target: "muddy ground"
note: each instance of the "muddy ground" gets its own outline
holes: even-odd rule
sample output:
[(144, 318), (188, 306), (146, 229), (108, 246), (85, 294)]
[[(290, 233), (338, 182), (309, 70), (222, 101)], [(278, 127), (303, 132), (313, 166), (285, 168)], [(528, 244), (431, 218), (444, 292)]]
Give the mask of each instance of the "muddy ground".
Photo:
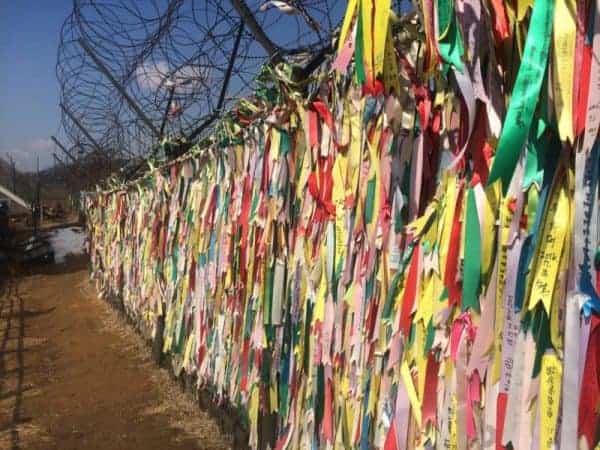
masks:
[(151, 359), (149, 349), (143, 341), (106, 302), (97, 298), (94, 288), (88, 281), (85, 257), (72, 257), (64, 264), (24, 269), (25, 273), (4, 275), (0, 283), (0, 449), (64, 450), (97, 449), (107, 450), (130, 449), (158, 450), (179, 449), (224, 449), (232, 447), (230, 438), (222, 434), (216, 422), (205, 412), (201, 411), (188, 395), (183, 394), (166, 370), (158, 368)]

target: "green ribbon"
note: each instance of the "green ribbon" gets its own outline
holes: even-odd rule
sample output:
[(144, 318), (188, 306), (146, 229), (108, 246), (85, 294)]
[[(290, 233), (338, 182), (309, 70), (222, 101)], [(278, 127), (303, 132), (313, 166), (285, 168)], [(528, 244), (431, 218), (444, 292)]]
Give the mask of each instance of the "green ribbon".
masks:
[(367, 186), (367, 192), (365, 202), (365, 214), (364, 212), (365, 223), (369, 224), (372, 222), (374, 214), (375, 192), (376, 184), (376, 180), (374, 176), (373, 178), (368, 181)]
[(364, 65), (363, 52), (364, 54), (363, 43), (363, 34), (362, 11), (362, 6), (359, 5), (358, 11), (357, 22), (357, 28), (355, 50), (355, 68), (356, 78), (359, 85), (363, 85), (366, 79), (366, 75)]
[(274, 264), (267, 264), (265, 286), (265, 290), (263, 302), (263, 314), (264, 324), (268, 325), (272, 323), (272, 304), (273, 292), (274, 270)]
[(427, 326), (426, 331), (427, 331), (426, 336), (424, 348), (423, 352), (423, 356), (425, 357), (433, 347), (435, 335), (435, 328), (434, 328), (432, 320), (430, 319)]
[(438, 40), (439, 44), (438, 46), (440, 54), (445, 62), (452, 65), (461, 72), (463, 71), (462, 59), (464, 52), (464, 47), (458, 25), (456, 15), (454, 9), (454, 2), (451, 0), (440, 0), (438, 3), (438, 19), (440, 34)]
[(547, 349), (552, 347), (550, 336), (550, 319), (545, 310), (542, 304), (538, 304), (536, 308), (532, 311), (527, 312), (524, 317), (521, 325), (523, 330), (531, 332), (536, 343), (536, 351), (534, 359), (534, 364), (532, 373), (532, 377), (536, 377), (540, 374), (542, 357)]
[(288, 133), (285, 131), (280, 131), (280, 154), (283, 156), (287, 156), (291, 149), (290, 137)]
[(544, 173), (543, 169), (546, 155), (546, 150), (549, 144), (548, 139), (543, 138), (547, 125), (543, 120), (538, 119), (531, 130), (527, 147), (527, 152), (524, 177), (522, 187), (525, 192), (534, 183), (539, 189), (542, 185)]
[(520, 154), (522, 150), (530, 128), (537, 103), (547, 64), (552, 29), (554, 4), (552, 0), (536, 0), (534, 6), (522, 60), (510, 101), (509, 106), (488, 181), (488, 186), (500, 178), (503, 192), (506, 193)]
[(462, 310), (464, 311), (468, 308), (478, 311), (480, 310), (479, 299), (479, 291), (481, 271), (481, 242), (480, 227), (474, 191), (472, 188), (468, 190), (466, 218), (464, 248), (464, 262), (463, 293)]

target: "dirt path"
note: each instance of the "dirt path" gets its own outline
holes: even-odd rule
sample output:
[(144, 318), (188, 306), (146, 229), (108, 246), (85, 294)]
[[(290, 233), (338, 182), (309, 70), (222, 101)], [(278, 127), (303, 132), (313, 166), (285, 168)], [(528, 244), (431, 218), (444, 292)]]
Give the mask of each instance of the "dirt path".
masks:
[(166, 371), (157, 368), (150, 359), (149, 351), (139, 336), (129, 328), (107, 304), (97, 298), (87, 278), (84, 262), (71, 260), (65, 265), (44, 268), (45, 272), (18, 277), (0, 284), (0, 449), (37, 449), (41, 450), (96, 449), (112, 450), (123, 449), (165, 450), (170, 449), (223, 449), (231, 447), (230, 441), (220, 433), (218, 426), (207, 414), (200, 411), (169, 377)]

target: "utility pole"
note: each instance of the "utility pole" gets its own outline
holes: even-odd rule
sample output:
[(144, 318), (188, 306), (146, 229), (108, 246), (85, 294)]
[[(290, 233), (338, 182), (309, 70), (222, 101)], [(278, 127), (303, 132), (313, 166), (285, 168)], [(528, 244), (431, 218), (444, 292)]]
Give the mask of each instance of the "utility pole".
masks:
[(40, 213), (39, 220), (40, 226), (42, 225), (43, 221), (43, 208), (41, 202), (41, 182), (40, 178), (39, 159), (39, 155), (37, 155), (37, 202), (39, 206), (39, 215)]
[(167, 121), (168, 116), (171, 103), (175, 93), (176, 85), (174, 84), (170, 87), (169, 91), (169, 95), (163, 118), (160, 129), (160, 136), (162, 137), (164, 136), (164, 132)]
[(67, 108), (61, 103), (58, 105), (61, 109), (71, 120), (83, 133), (86, 137), (94, 146), (98, 151), (102, 152), (102, 149), (95, 139), (91, 135), (83, 125), (79, 121), (68, 108)]
[(244, 0), (230, 0), (231, 4), (238, 13), (240, 17), (253, 35), (256, 40), (265, 50), (274, 64), (276, 64), (283, 61), (279, 47), (272, 42), (258, 23), (255, 18), (252, 12), (248, 7)]
[[(98, 143), (91, 135), (87, 130), (71, 112), (70, 110), (61, 103), (59, 105), (61, 109), (82, 132), (93, 145), (97, 151), (100, 156), (102, 156), (108, 160), (108, 165), (110, 169), (111, 163), (111, 158), (110, 154), (107, 154)], [(55, 139), (55, 143), (57, 142)]]
[(66, 163), (55, 153), (52, 154), (54, 160), (55, 168), (55, 175), (58, 179), (58, 173), (56, 172), (56, 168), (58, 167), (63, 168), (61, 169), (67, 173), (63, 174), (62, 178), (66, 178), (66, 174), (68, 174), (68, 168)]
[[(71, 196), (78, 190), (77, 187), (81, 181), (77, 174), (74, 174), (73, 171), (70, 171), (65, 162), (55, 153), (53, 153), (53, 156), (55, 164), (55, 170), (58, 163), (62, 169), (63, 173), (61, 178), (66, 184)], [(58, 175), (56, 178), (58, 179)]]
[(62, 175), (59, 177), (72, 189), (75, 183), (74, 182), (77, 178), (80, 171), (77, 169), (77, 173), (73, 173), (73, 170), (69, 170), (67, 164), (55, 153), (53, 153), (53, 157), (55, 165), (55, 176), (58, 180), (59, 176), (58, 175), (57, 167), (62, 169)]
[[(66, 149), (63, 145), (55, 136), (51, 136), (52, 141), (54, 142), (65, 155), (69, 157), (69, 158), (73, 163), (77, 163), (77, 159), (71, 154), (71, 152)], [(54, 156), (56, 157), (55, 153)]]
[(236, 37), (225, 75), (217, 107), (218, 113), (222, 109), (232, 72), (235, 61), (237, 59), (237, 55), (241, 39), (244, 29), (244, 22), (243, 18), (240, 22), (238, 29), (238, 33)]
[[(52, 141), (56, 144), (59, 149), (65, 154), (72, 163), (73, 170), (77, 172), (77, 176), (87, 175), (87, 177), (93, 177), (89, 169), (90, 168), (85, 169), (78, 159), (73, 156), (72, 152), (67, 149), (55, 136), (51, 136)], [(59, 160), (63, 165), (66, 169), (66, 164), (61, 160), (54, 154), (55, 158)]]
[(54, 153), (52, 154), (53, 158), (53, 167), (54, 177), (57, 181), (58, 179), (58, 172), (57, 168), (59, 165), (64, 167), (64, 165), (62, 162), (56, 154), (57, 153)]
[(33, 233), (34, 236), (37, 236), (38, 228), (42, 223), (42, 218), (43, 214), (41, 205), (40, 192), (40, 186), (39, 163), (39, 154), (37, 157), (37, 169), (36, 167), (37, 177), (34, 198), (32, 211)]
[(244, 29), (244, 20), (242, 19), (238, 28), (238, 32), (225, 74), (218, 102), (217, 107), (213, 113), (199, 126), (195, 130), (191, 132), (187, 139), (190, 143), (191, 142), (218, 117), (221, 112), (231, 77), (235, 61)]
[(93, 61), (99, 70), (104, 74), (123, 97), (134, 111), (137, 113), (140, 118), (153, 133), (157, 138), (161, 137), (159, 131), (148, 117), (144, 113), (138, 105), (129, 95), (123, 87), (93, 51), (87, 44), (84, 39), (80, 38), (77, 40), (86, 53)]
[(10, 174), (11, 178), (12, 190), (14, 194), (17, 194), (16, 189), (16, 166), (15, 162), (10, 153), (7, 153), (7, 156), (10, 167)]

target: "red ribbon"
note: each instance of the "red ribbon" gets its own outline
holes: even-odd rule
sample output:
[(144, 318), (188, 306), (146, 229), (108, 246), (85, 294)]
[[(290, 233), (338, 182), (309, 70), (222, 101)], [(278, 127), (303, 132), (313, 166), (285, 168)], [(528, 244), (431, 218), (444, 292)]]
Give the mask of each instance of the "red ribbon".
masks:
[(595, 448), (600, 440), (600, 346), (600, 316), (594, 314), (591, 318), (590, 333), (582, 382), (581, 395), (579, 406), (578, 423), (578, 436), (586, 439), (590, 449)]
[(459, 261), (461, 234), (462, 227), (460, 223), (462, 207), (463, 188), (461, 185), (456, 204), (454, 218), (451, 233), (446, 268), (444, 276), (444, 284), (448, 291), (449, 301), (450, 306), (460, 304), (461, 296), (462, 291), (461, 284), (457, 279), (457, 273)]
[(435, 425), (437, 420), (437, 387), (438, 381), (439, 363), (436, 359), (433, 351), (428, 352), (428, 358), (425, 379), (425, 388), (422, 406), (422, 422), (424, 427), (429, 422)]
[(319, 166), (317, 170), (312, 172), (308, 179), (308, 184), (309, 192), (315, 201), (317, 205), (313, 218), (316, 222), (323, 222), (335, 216), (335, 205), (331, 202), (333, 185), (331, 158), (319, 160)]
[(405, 337), (408, 337), (411, 323), (411, 316), (414, 303), (416, 297), (419, 274), (419, 252), (420, 246), (416, 244), (412, 253), (410, 266), (407, 278), (402, 302), (400, 319), (399, 320), (399, 329), (403, 332)]
[(507, 38), (508, 38), (510, 34), (509, 29), (509, 24), (503, 0), (491, 0), (491, 4), (493, 12), (493, 16), (494, 26), (493, 28), (495, 40), (499, 44)]

